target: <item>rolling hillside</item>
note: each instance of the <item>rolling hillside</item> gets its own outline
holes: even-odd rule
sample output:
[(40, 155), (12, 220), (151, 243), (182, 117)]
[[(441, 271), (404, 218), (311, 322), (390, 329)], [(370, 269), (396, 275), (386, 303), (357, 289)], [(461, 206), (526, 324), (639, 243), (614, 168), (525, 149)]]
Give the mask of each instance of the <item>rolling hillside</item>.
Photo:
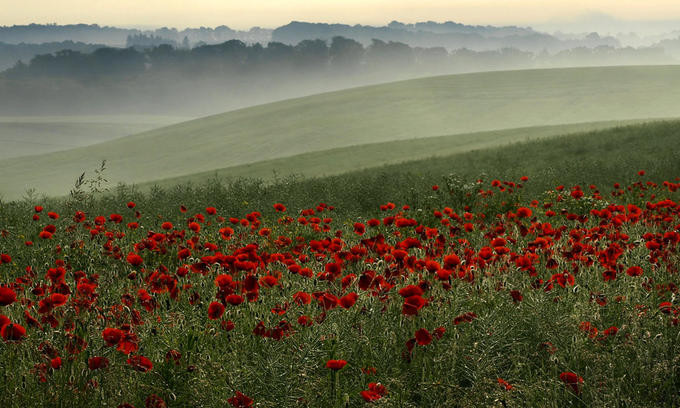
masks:
[(365, 144), (301, 154), (277, 159), (266, 160), (243, 165), (219, 169), (172, 178), (157, 180), (137, 185), (143, 189), (153, 186), (170, 187), (179, 184), (200, 183), (213, 178), (232, 180), (246, 177), (271, 182), (290, 176), (301, 176), (307, 178), (318, 178), (377, 168), (400, 163), (409, 163), (410, 169), (420, 168), (422, 173), (428, 171), (431, 159), (435, 158), (439, 159), (453, 155), (472, 153), (476, 151), (496, 148), (501, 149), (513, 148), (518, 143), (532, 143), (542, 139), (560, 136), (581, 136), (585, 133), (645, 123), (644, 119), (628, 121), (610, 121), (551, 126), (541, 126), (416, 139)]
[[(28, 187), (43, 193), (57, 195), (66, 193), (79, 173), (93, 169), (105, 158), (108, 163), (107, 177), (111, 183), (143, 183), (319, 151), (366, 144), (525, 127), (569, 124), (586, 122), (675, 117), (680, 116), (680, 66), (614, 67), (492, 72), (427, 78), (346, 90), (263, 105), (190, 121), (91, 146), (55, 153), (0, 161), (0, 172), (3, 176), (0, 193), (6, 199), (18, 198)], [(456, 145), (465, 151), (464, 143), (473, 143), (472, 149), (479, 148), (477, 136), (458, 139), (445, 138), (443, 146)], [(374, 155), (366, 155), (366, 164), (356, 163), (351, 166), (364, 167), (371, 166)], [(498, 142), (505, 143), (525, 138), (517, 133)]]

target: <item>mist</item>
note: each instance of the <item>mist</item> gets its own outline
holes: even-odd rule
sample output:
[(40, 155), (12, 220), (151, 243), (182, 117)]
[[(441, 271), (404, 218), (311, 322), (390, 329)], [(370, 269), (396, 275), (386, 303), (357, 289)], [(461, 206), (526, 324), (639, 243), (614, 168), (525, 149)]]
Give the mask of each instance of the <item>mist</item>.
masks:
[[(20, 62), (0, 74), (0, 115), (115, 115), (136, 114), (198, 117), (270, 102), (352, 87), (430, 76), (475, 72), (522, 69), (594, 66), (673, 64), (678, 60), (662, 47), (618, 47), (607, 38), (592, 34), (579, 41), (601, 45), (538, 52), (505, 47), (497, 50), (448, 49), (440, 46), (424, 47), (388, 40), (373, 39), (368, 43), (340, 36), (324, 39), (303, 40), (293, 45), (282, 42), (256, 43), (248, 44), (236, 39), (217, 44), (186, 47), (170, 44), (153, 44), (159, 38), (139, 36), (127, 40), (142, 42), (127, 48), (99, 48), (93, 51), (60, 51), (36, 56), (27, 63)], [(296, 36), (289, 34), (289, 43)]]

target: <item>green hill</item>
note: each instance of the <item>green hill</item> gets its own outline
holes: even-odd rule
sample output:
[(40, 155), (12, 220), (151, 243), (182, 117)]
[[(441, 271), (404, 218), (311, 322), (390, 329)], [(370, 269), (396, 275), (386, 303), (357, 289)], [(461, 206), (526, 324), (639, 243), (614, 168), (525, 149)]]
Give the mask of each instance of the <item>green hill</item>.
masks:
[[(0, 173), (3, 177), (0, 192), (5, 198), (17, 198), (29, 187), (50, 195), (65, 194), (82, 171), (94, 169), (102, 159), (108, 160), (107, 176), (110, 182), (142, 183), (319, 151), (367, 144), (533, 126), (544, 126), (586, 122), (675, 117), (680, 116), (680, 66), (656, 66), (652, 67), (610, 67), (492, 72), (427, 78), (345, 90), (263, 105), (199, 119), (91, 146), (55, 153), (0, 161)], [(477, 140), (469, 138), (457, 140), (445, 139), (446, 143), (463, 145)], [(372, 155), (365, 155), (365, 161), (351, 166), (367, 167), (372, 165)]]

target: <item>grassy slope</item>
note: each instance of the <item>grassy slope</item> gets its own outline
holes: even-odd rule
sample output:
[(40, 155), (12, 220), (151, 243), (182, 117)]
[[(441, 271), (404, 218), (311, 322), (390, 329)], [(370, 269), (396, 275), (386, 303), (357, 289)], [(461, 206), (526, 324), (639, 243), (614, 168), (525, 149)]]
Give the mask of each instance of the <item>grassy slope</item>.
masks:
[[(579, 184), (586, 189), (589, 184), (596, 184), (603, 192), (610, 191), (614, 182), (627, 183), (638, 178), (637, 172), (643, 168), (647, 173), (643, 179), (672, 181), (680, 176), (680, 150), (674, 148), (680, 138), (680, 120), (628, 126), (516, 143), (510, 145), (365, 169), (334, 176), (315, 178), (285, 178), (273, 184), (251, 179), (223, 180), (218, 183), (208, 177), (199, 182), (194, 182), (151, 190), (148, 194), (128, 187), (116, 191), (117, 199), (103, 199), (102, 204), (117, 203), (132, 199), (155, 208), (161, 213), (161, 207), (168, 209), (174, 208), (181, 203), (197, 211), (208, 205), (219, 205), (225, 214), (237, 214), (270, 208), (273, 202), (283, 202), (293, 209), (307, 208), (317, 202), (333, 203), (344, 216), (364, 216), (375, 213), (379, 205), (389, 201), (399, 204), (407, 203), (416, 208), (424, 208), (428, 205), (422, 201), (431, 198), (422, 194), (433, 184), (444, 185), (446, 176), (454, 173), (467, 183), (483, 177), (487, 189), (491, 179), (519, 181), (520, 176), (530, 177), (522, 193), (532, 197), (540, 197), (541, 193), (562, 184), (568, 187)], [(449, 196), (445, 205), (454, 205)]]
[(144, 189), (153, 186), (166, 187), (186, 183), (199, 183), (206, 179), (217, 177), (221, 179), (234, 179), (243, 177), (256, 178), (268, 181), (293, 175), (310, 178), (329, 176), (409, 161), (441, 157), (478, 150), (513, 144), (518, 142), (538, 140), (545, 138), (598, 130), (647, 122), (643, 120), (631, 120), (629, 121), (610, 121), (551, 126), (540, 126), (416, 139), (359, 145), (301, 154), (283, 158), (260, 161), (258, 162), (150, 182), (138, 185)]
[(680, 66), (656, 67), (616, 67), (495, 72), (427, 78), (353, 89), (269, 104), (200, 119), (88, 147), (52, 154), (0, 161), (0, 172), (3, 176), (0, 193), (7, 198), (15, 198), (30, 186), (49, 194), (63, 194), (82, 171), (95, 168), (103, 158), (109, 161), (108, 178), (113, 182), (139, 183), (304, 153), (362, 144), (521, 127), (607, 120), (680, 116)]
[(0, 117), (0, 160), (15, 157), (39, 154), (70, 149), (104, 142), (120, 137), (135, 134), (189, 119), (187, 118), (156, 116), (86, 116), (80, 117), (65, 116), (61, 117)]

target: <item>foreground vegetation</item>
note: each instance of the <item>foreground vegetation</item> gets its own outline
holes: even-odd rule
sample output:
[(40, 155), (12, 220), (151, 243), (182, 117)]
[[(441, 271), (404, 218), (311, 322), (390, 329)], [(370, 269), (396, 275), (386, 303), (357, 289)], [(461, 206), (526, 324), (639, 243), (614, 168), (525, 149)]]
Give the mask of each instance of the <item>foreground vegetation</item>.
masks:
[(677, 121), (620, 128), (605, 132), (530, 142), (455, 156), (425, 160), (320, 179), (287, 178), (276, 182), (206, 180), (200, 185), (142, 191), (123, 186), (103, 196), (75, 190), (71, 199), (27, 199), (0, 206), (0, 305), (2, 383), (0, 397), (3, 406), (287, 406), (359, 406), (370, 401), (379, 406), (675, 406), (679, 405), (677, 272), (680, 223), (678, 157), (672, 146), (680, 129)]

